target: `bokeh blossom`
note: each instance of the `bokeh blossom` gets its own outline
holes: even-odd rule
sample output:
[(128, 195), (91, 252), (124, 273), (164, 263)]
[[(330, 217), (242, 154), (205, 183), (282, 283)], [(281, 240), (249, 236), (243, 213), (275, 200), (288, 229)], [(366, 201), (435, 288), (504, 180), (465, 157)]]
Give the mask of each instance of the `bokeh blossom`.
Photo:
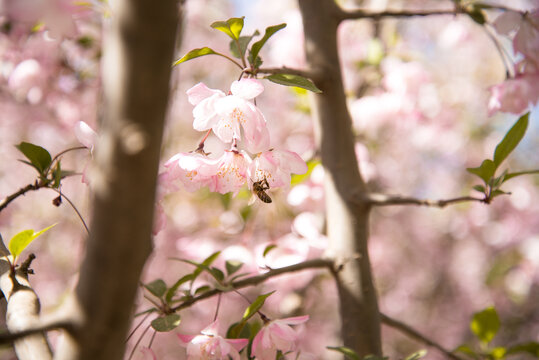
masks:
[(239, 351), (248, 344), (248, 339), (226, 339), (218, 335), (218, 320), (217, 320), (201, 331), (201, 334), (194, 336), (178, 334), (181, 345), (187, 348), (187, 360), (226, 360), (230, 357), (234, 360), (239, 360), (240, 358)]
[(309, 315), (294, 317), (269, 321), (263, 327), (254, 338), (252, 346), (252, 353), (257, 360), (275, 360), (278, 349), (283, 353), (285, 353), (296, 350), (296, 341), (298, 338), (298, 333), (289, 326), (305, 323), (309, 319)]

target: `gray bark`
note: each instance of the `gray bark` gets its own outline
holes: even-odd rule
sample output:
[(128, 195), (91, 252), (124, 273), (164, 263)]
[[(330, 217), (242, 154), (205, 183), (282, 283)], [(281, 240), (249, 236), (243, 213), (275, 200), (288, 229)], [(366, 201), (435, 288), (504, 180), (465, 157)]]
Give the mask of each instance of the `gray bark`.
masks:
[(361, 177), (354, 149), (354, 142), (350, 116), (347, 109), (337, 48), (336, 34), (339, 23), (340, 8), (331, 0), (299, 0), (304, 25), (306, 57), (309, 68), (315, 75), (315, 83), (324, 93), (313, 95), (313, 115), (315, 123), (315, 132), (325, 172), (325, 185), (327, 228), (330, 245), (330, 255), (335, 257), (341, 268), (336, 274), (340, 303), (341, 329), (344, 345), (353, 349), (361, 356), (369, 354), (381, 355), (380, 319), (376, 293), (373, 282), (367, 246), (368, 237), (369, 205), (356, 202), (366, 191), (366, 187)]
[(164, 122), (169, 92), (169, 85), (176, 31), (178, 27), (179, 4), (176, 0), (149, 1), (145, 0), (115, 0), (111, 26), (105, 38), (103, 72), (104, 100), (103, 121), (100, 131), (100, 139), (96, 147), (95, 169), (90, 177), (94, 192), (92, 222), (85, 256), (80, 272), (80, 277), (70, 311), (76, 317), (76, 328), (59, 348), (56, 359), (122, 359), (125, 349), (125, 339), (133, 312), (134, 302), (142, 269), (152, 249), (151, 237), (157, 175)]

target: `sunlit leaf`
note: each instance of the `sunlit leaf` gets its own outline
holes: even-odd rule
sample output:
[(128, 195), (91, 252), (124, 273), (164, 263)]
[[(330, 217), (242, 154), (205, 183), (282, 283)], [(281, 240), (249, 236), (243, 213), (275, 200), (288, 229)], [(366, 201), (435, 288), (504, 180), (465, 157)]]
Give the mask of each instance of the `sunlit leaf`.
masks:
[(176, 281), (176, 282), (172, 287), (168, 289), (165, 299), (166, 299), (166, 302), (170, 302), (172, 299), (178, 288), (183, 284), (192, 280), (193, 280), (194, 276), (193, 274), (188, 274)]
[(404, 359), (406, 360), (416, 360), (425, 357), (427, 353), (427, 350), (423, 349), (421, 350), (420, 350), (411, 354)]
[(456, 348), (453, 352), (459, 352), (467, 355), (475, 359), (479, 359), (480, 358), (479, 356), (469, 345), (463, 344)]
[(244, 17), (239, 18), (231, 18), (225, 21), (217, 21), (211, 24), (211, 27), (218, 30), (223, 32), (227, 35), (234, 40), (238, 40), (244, 24)]
[(493, 359), (504, 359), (507, 352), (507, 349), (504, 347), (496, 347), (491, 349), (490, 348), (489, 354), (492, 358)]
[(494, 307), (489, 307), (484, 310), (474, 314), (471, 322), (470, 327), (473, 332), (481, 341), (485, 343), (489, 343), (494, 337), (499, 329), (500, 325), (500, 321), (496, 311)]
[(277, 248), (277, 245), (273, 244), (269, 244), (271, 245), (266, 246), (263, 252), (263, 257), (264, 257), (271, 251), (276, 248)]
[(525, 134), (528, 125), (529, 113), (527, 113), (520, 117), (517, 121), (506, 134), (502, 140), (496, 147), (494, 154), (494, 163), (497, 168), (517, 146)]
[(40, 146), (30, 143), (26, 142), (22, 142), (18, 145), (16, 145), (17, 149), (22, 152), (32, 166), (38, 171), (40, 175), (45, 175), (44, 173), (49, 167), (52, 161), (51, 155), (47, 150)]
[(185, 55), (175, 62), (174, 61), (173, 66), (175, 66), (195, 58), (207, 55), (217, 55), (222, 56), (226, 58), (226, 56), (220, 53), (219, 53), (208, 47), (202, 47), (204, 48), (200, 48), (194, 49), (190, 51)]
[(54, 224), (36, 233), (35, 234), (34, 230), (25, 230), (20, 232), (11, 238), (9, 243), (8, 248), (10, 252), (14, 257), (18, 257), (27, 246), (34, 240), (39, 236), (56, 225)]
[(167, 287), (165, 282), (161, 279), (158, 279), (148, 284), (145, 284), (144, 287), (151, 293), (155, 296), (159, 298), (163, 296), (167, 290)]
[[(258, 41), (253, 44), (250, 50), (250, 59), (252, 60), (256, 60), (261, 49), (270, 37), (280, 30), (286, 27), (286, 23), (276, 25), (272, 26), (266, 28), (264, 36)], [(256, 65), (254, 64), (251, 62), (252, 65)]]
[(264, 78), (281, 85), (299, 87), (311, 91), (315, 93), (321, 93), (322, 91), (316, 87), (312, 81), (304, 77), (298, 75), (288, 74), (274, 74), (264, 77)]
[(180, 324), (181, 320), (180, 316), (177, 314), (170, 314), (163, 317), (158, 318), (153, 320), (151, 323), (152, 328), (158, 332), (168, 332), (173, 330)]

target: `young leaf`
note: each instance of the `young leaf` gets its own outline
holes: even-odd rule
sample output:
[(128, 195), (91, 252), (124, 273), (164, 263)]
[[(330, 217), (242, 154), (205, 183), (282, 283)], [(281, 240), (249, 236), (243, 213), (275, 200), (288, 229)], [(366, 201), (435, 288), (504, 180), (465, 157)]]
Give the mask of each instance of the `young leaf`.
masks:
[[(272, 26), (266, 28), (264, 36), (258, 41), (253, 44), (250, 50), (250, 59), (255, 60), (256, 60), (261, 49), (270, 37), (273, 35), (278, 31), (286, 27), (286, 23), (276, 25)], [(252, 63), (252, 65), (256, 65), (254, 64)]]
[(489, 181), (494, 175), (496, 168), (496, 166), (492, 160), (488, 159), (485, 159), (479, 167), (473, 168), (467, 168), (466, 170), (471, 173), (478, 176), (479, 177), (487, 184)]
[(423, 349), (422, 349), (406, 357), (405, 360), (416, 360), (425, 357), (427, 353), (427, 350)]
[(517, 120), (517, 121), (506, 134), (502, 140), (496, 147), (494, 154), (494, 163), (497, 168), (507, 157), (516, 147), (523, 137), (526, 131), (528, 125), (529, 113), (526, 113)]
[(276, 248), (277, 248), (277, 245), (273, 244), (271, 244), (267, 246), (266, 247), (263, 252), (263, 257), (264, 257), (271, 251)]
[(226, 56), (220, 53), (219, 53), (208, 47), (202, 47), (204, 48), (200, 48), (194, 49), (190, 51), (180, 59), (173, 63), (173, 66), (175, 66), (195, 58), (207, 55), (211, 55), (212, 54), (222, 56), (226, 58)]
[(145, 284), (144, 287), (154, 295), (159, 298), (161, 298), (165, 293), (167, 289), (167, 287), (165, 283), (162, 279), (158, 279), (148, 284)]
[(18, 257), (22, 252), (32, 241), (45, 232), (57, 224), (54, 224), (34, 234), (34, 230), (25, 230), (20, 232), (14, 236), (12, 238), (9, 243), (8, 247), (10, 252), (14, 257)]
[(299, 87), (311, 91), (315, 93), (321, 93), (322, 91), (316, 87), (312, 81), (304, 77), (298, 75), (286, 74), (274, 74), (264, 77), (264, 78), (281, 85)]
[(528, 343), (518, 344), (511, 347), (507, 350), (507, 355), (511, 355), (519, 353), (528, 353), (533, 355), (539, 358), (539, 343), (537, 342), (530, 342)]
[(482, 185), (474, 185), (476, 186), (471, 187), (475, 190), (482, 193), (486, 193), (484, 192), (486, 191), (484, 186)]
[(341, 353), (345, 355), (347, 359), (358, 360), (360, 359), (358, 354), (353, 350), (347, 347), (341, 346), (340, 347), (336, 347), (328, 346), (327, 349), (336, 351)]
[(489, 354), (492, 359), (504, 359), (507, 352), (507, 349), (504, 347), (495, 347), (491, 349), (490, 348)]
[(154, 319), (151, 323), (152, 328), (158, 332), (168, 332), (173, 330), (180, 324), (181, 320), (180, 316), (179, 315), (174, 313), (175, 314), (170, 314), (163, 317), (161, 317)]
[[(243, 58), (246, 52), (248, 45), (252, 39), (254, 37), (260, 34), (257, 29), (253, 34), (254, 35), (246, 36), (240, 36), (237, 42), (233, 40), (229, 43), (229, 47), (231, 54), (235, 57), (240, 59)], [(238, 53), (238, 42), (239, 44), (239, 49), (240, 51)]]
[(187, 274), (181, 278), (170, 288), (168, 290), (165, 298), (167, 303), (171, 301), (174, 295), (177, 290), (182, 284), (187, 282), (193, 280), (194, 277), (193, 274)]
[(210, 274), (219, 282), (223, 281), (225, 277), (223, 272), (219, 269), (215, 267), (211, 267), (209, 270)]
[(211, 24), (211, 27), (218, 30), (223, 32), (227, 35), (234, 40), (238, 40), (242, 29), (244, 24), (244, 17), (239, 18), (231, 18), (226, 21), (218, 21)]
[(227, 275), (231, 275), (238, 271), (243, 265), (243, 263), (239, 261), (233, 260), (228, 260), (225, 262), (226, 272), (227, 270)]
[(276, 291), (272, 291), (272, 292), (258, 296), (256, 300), (251, 303), (247, 309), (245, 311), (243, 316), (242, 321), (246, 321), (250, 318), (263, 306), (266, 299), (268, 297), (274, 293)]
[(469, 345), (463, 344), (456, 348), (453, 352), (460, 352), (469, 356), (475, 359), (479, 359), (480, 358), (479, 356)]
[(512, 173), (508, 173), (503, 180), (503, 182), (505, 182), (512, 178), (523, 175), (534, 174), (539, 174), (539, 169), (535, 170), (531, 170), (523, 171)]
[(202, 286), (196, 289), (195, 294), (195, 295), (199, 295), (200, 294), (208, 291), (211, 290), (211, 287), (207, 285), (203, 285), (205, 286)]
[(470, 328), (474, 333), (481, 341), (485, 343), (489, 343), (494, 337), (499, 329), (500, 325), (500, 321), (496, 311), (494, 307), (489, 307), (484, 310), (474, 314), (472, 320), (470, 324)]
[(23, 153), (25, 157), (29, 160), (31, 165), (38, 171), (40, 175), (44, 175), (45, 170), (47, 170), (50, 165), (52, 161), (51, 155), (47, 150), (40, 146), (25, 142), (22, 142), (18, 145), (16, 145), (17, 149)]
[(252, 333), (251, 332), (251, 327), (249, 323), (236, 322), (229, 327), (226, 334), (226, 338), (244, 338), (248, 339), (251, 338)]

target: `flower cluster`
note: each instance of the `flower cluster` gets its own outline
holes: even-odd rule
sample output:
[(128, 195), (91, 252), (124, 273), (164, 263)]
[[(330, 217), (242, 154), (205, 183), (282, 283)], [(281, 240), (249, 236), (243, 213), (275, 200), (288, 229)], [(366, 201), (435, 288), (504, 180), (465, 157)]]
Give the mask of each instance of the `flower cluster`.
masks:
[[(166, 171), (160, 176), (161, 184), (166, 188), (175, 190), (177, 181), (181, 182), (188, 191), (194, 191), (206, 186), (213, 192), (224, 194), (230, 192), (236, 194), (246, 182), (251, 189), (255, 183), (264, 181), (271, 189), (290, 185), (291, 173), (302, 174), (307, 171), (307, 165), (298, 154), (290, 151), (270, 148), (270, 137), (263, 114), (251, 101), (263, 91), (262, 83), (254, 79), (243, 79), (232, 83), (229, 95), (225, 95), (222, 91), (211, 89), (201, 82), (187, 91), (189, 102), (193, 105), (194, 129), (201, 131), (212, 131), (221, 141), (231, 144), (231, 148), (215, 159), (209, 158), (203, 150), (203, 141), (196, 152), (178, 153), (165, 163)], [(244, 142), (246, 150), (255, 155), (251, 157), (246, 151), (237, 149), (240, 141)]]
[[(218, 334), (218, 320), (217, 320), (201, 331), (201, 334), (195, 336), (189, 335), (178, 334), (182, 346), (187, 347), (187, 360), (216, 360), (227, 359), (240, 360), (239, 352), (249, 343), (249, 339), (226, 339)], [(309, 316), (303, 316), (267, 321), (254, 338), (252, 343), (251, 354), (257, 360), (275, 360), (278, 350), (285, 354), (296, 350), (296, 342), (299, 334), (289, 325), (298, 325), (308, 321)]]
[(513, 51), (523, 56), (522, 60), (514, 65), (514, 77), (506, 80), (506, 81), (491, 88), (491, 97), (488, 106), (490, 116), (498, 111), (520, 114), (527, 110), (530, 104), (537, 104), (539, 100), (539, 9), (529, 13), (521, 13), (514, 11), (507, 11), (497, 18), (494, 24), (494, 26), (499, 34), (508, 35), (514, 34), (513, 41)]

